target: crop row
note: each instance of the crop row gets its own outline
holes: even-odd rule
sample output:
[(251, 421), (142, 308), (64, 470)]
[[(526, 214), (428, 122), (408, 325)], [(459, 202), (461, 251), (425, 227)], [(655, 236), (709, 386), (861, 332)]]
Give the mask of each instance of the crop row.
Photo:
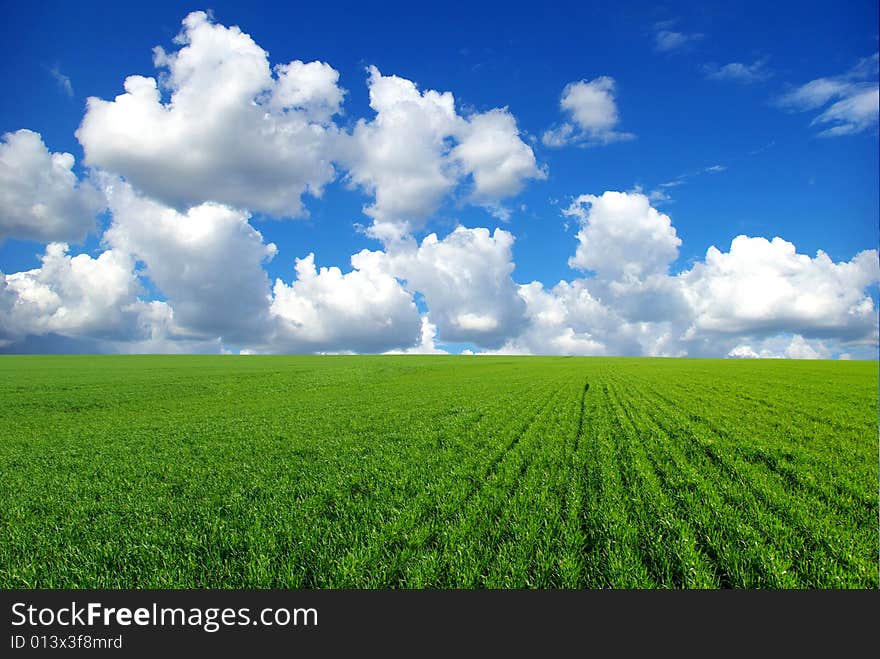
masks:
[(46, 357), (0, 359), (0, 462), (4, 471), (0, 484), (0, 583), (3, 587), (456, 588), (861, 588), (877, 586), (877, 376), (869, 364), (565, 358), (337, 357)]

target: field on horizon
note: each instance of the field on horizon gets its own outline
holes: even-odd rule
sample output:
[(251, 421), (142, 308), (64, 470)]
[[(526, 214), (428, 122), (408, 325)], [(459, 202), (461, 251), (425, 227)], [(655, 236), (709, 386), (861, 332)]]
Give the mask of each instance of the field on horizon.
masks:
[(877, 362), (615, 358), (410, 356), (5, 356), (0, 359), (0, 588), (877, 588), (878, 584), (878, 369)]

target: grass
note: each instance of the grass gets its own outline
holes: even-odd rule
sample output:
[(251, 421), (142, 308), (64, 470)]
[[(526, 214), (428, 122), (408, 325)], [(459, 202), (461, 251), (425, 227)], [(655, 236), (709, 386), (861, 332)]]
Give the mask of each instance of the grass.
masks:
[(876, 588), (878, 584), (878, 386), (877, 363), (608, 358), (257, 356), (6, 356), (0, 362), (0, 588)]

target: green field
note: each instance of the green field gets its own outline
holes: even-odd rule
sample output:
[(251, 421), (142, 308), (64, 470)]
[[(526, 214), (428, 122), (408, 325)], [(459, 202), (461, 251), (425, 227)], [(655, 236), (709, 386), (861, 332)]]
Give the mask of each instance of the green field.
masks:
[(415, 356), (8, 356), (0, 358), (0, 588), (873, 588), (878, 587), (878, 363), (663, 359)]

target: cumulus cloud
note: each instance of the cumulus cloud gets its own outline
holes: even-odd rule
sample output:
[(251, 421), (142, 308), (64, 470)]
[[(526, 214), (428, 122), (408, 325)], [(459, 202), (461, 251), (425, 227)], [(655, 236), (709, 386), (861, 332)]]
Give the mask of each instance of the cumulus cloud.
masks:
[(579, 243), (576, 255), (569, 260), (570, 267), (590, 271), (592, 276), (559, 282), (548, 290), (539, 281), (521, 286), (520, 293), (527, 303), (530, 324), (526, 331), (507, 346), (520, 346), (524, 351), (553, 354), (681, 356), (687, 352), (680, 340), (679, 320), (687, 315), (686, 304), (675, 281), (668, 273), (671, 262), (675, 260), (680, 242), (668, 217), (651, 207), (646, 196), (640, 193), (607, 191), (600, 196), (582, 195), (563, 212), (580, 220)]
[(784, 109), (800, 112), (814, 111), (824, 107), (823, 111), (814, 118), (811, 125), (821, 128), (819, 135), (825, 137), (832, 137), (860, 133), (878, 126), (878, 105), (880, 105), (880, 89), (876, 80), (878, 69), (878, 53), (863, 59), (848, 71), (838, 76), (817, 78), (790, 91), (777, 99), (777, 104)]
[(519, 286), (519, 294), (526, 303), (526, 325), (520, 333), (509, 338), (498, 351), (504, 353), (661, 355), (665, 356), (827, 358), (855, 347), (866, 357), (877, 343), (877, 313), (868, 289), (880, 281), (877, 250), (864, 251), (847, 262), (834, 263), (821, 251), (814, 258), (796, 252), (794, 245), (783, 240), (742, 236), (735, 238), (728, 253), (711, 246), (705, 260), (678, 274), (669, 273), (681, 243), (669, 217), (653, 209), (644, 194), (608, 191), (599, 196), (582, 194), (563, 213), (580, 221), (577, 252), (570, 262), (572, 267), (590, 272), (592, 276), (558, 283), (548, 290), (540, 281)]
[(714, 80), (731, 81), (745, 84), (749, 84), (769, 79), (773, 74), (767, 67), (767, 57), (756, 61), (750, 64), (746, 64), (738, 62), (733, 62), (720, 66), (714, 63), (707, 64), (703, 68), (706, 78)]
[(456, 130), (457, 118), (452, 93), (429, 90), (421, 93), (413, 82), (396, 76), (382, 76), (377, 67), (369, 67), (370, 106), (377, 113), (373, 121), (359, 120), (347, 148), (346, 162), (351, 180), (374, 196), (374, 202), (363, 211), (374, 220), (373, 234), (381, 238), (398, 237), (408, 232), (436, 210), (444, 197), (455, 188), (457, 175), (448, 156), (449, 146), (444, 140)]
[(520, 295), (526, 302), (527, 325), (521, 333), (511, 338), (496, 352), (502, 354), (605, 355), (681, 356), (687, 353), (678, 341), (673, 323), (665, 320), (629, 320), (615, 306), (616, 300), (612, 297), (607, 300), (600, 299), (596, 279), (576, 279), (572, 281), (561, 281), (548, 290), (541, 282), (531, 282), (520, 286)]
[[(728, 352), (727, 357), (732, 358), (746, 358), (755, 359), (759, 358), (786, 359), (829, 359), (832, 355), (831, 349), (822, 341), (816, 340), (810, 341), (798, 334), (794, 334), (789, 341), (785, 336), (775, 337), (761, 341), (755, 348), (748, 344), (742, 344), (738, 345)], [(841, 353), (838, 359), (846, 359), (851, 357), (846, 353)]]
[(431, 322), (427, 314), (421, 316), (421, 324), (420, 337), (418, 345), (403, 350), (399, 349), (391, 350), (384, 354), (448, 354), (448, 352), (436, 346), (437, 330), (436, 325)]
[(745, 344), (737, 345), (737, 346), (728, 352), (727, 357), (730, 358), (749, 359), (758, 358), (761, 356), (749, 345)]
[[(84, 149), (87, 163), (124, 176), (132, 185), (179, 211), (209, 201), (255, 210), (277, 216), (303, 215), (302, 194), (321, 195), (324, 186), (336, 176), (331, 162), (338, 129), (328, 121), (337, 110), (344, 92), (336, 84), (339, 75), (326, 64), (294, 62), (270, 70), (268, 54), (238, 28), (214, 24), (204, 12), (193, 12), (183, 20), (183, 30), (176, 40), (182, 48), (169, 54), (157, 46), (153, 55), (162, 86), (153, 77), (129, 76), (124, 82), (125, 92), (111, 101), (89, 97), (86, 114), (76, 134)], [(170, 99), (163, 103), (162, 88), (170, 93)]]
[(823, 342), (819, 341), (809, 342), (800, 335), (795, 335), (785, 350), (784, 356), (790, 359), (826, 359), (831, 356), (831, 352)]
[[(0, 349), (28, 350), (30, 345), (48, 351), (54, 343), (73, 350), (128, 352), (215, 351), (232, 344), (254, 352), (383, 352), (388, 350), (439, 351), (433, 344), (433, 326), (422, 319), (410, 293), (385, 268), (381, 252), (363, 252), (352, 257), (353, 271), (344, 274), (336, 267), (316, 269), (313, 254), (295, 261), (296, 280), (289, 284), (278, 278), (272, 288), (264, 266), (278, 250), (249, 224), (247, 213), (210, 201), (180, 212), (136, 192), (126, 183), (105, 174), (102, 181), (113, 219), (102, 240), (106, 248), (97, 259), (84, 254), (69, 257), (66, 244), (50, 244), (40, 269), (0, 276)], [(143, 302), (141, 278), (149, 279), (164, 301)], [(35, 342), (30, 337), (49, 337), (51, 341)]]
[(348, 351), (374, 353), (417, 344), (422, 336), (423, 325), (412, 297), (394, 277), (385, 272), (376, 253), (365, 251), (351, 257), (352, 271), (344, 273), (337, 267), (316, 268), (313, 253), (295, 262), (296, 280), (289, 285), (277, 278), (274, 286), (271, 313), (275, 322), (275, 331), (270, 341), (269, 350), (287, 352), (344, 352)]
[(573, 144), (584, 146), (603, 145), (618, 141), (633, 139), (636, 136), (630, 133), (616, 131), (615, 128), (620, 121), (615, 97), (616, 83), (612, 77), (602, 76), (590, 81), (583, 80), (570, 83), (565, 87), (560, 98), (560, 108), (568, 117), (567, 121), (546, 131), (541, 138), (544, 146), (557, 147)]
[(502, 199), (513, 196), (521, 191), (527, 180), (547, 178), (544, 170), (538, 168), (532, 149), (521, 140), (515, 119), (505, 107), (472, 116), (461, 126), (458, 133), (459, 143), (450, 154), (473, 179), (472, 201), (478, 204), (489, 206), (497, 205)]
[(349, 134), (335, 125), (347, 92), (339, 85), (339, 73), (325, 62), (296, 60), (271, 67), (268, 53), (238, 27), (216, 24), (205, 12), (193, 12), (184, 19), (176, 51), (154, 48), (154, 62), (159, 78), (132, 75), (124, 80), (124, 93), (111, 100), (88, 98), (86, 114), (76, 134), (84, 148), (86, 163), (124, 177), (136, 189), (180, 211), (209, 201), (278, 217), (307, 215), (303, 195), (319, 196), (342, 168), (347, 180), (374, 198), (363, 210), (374, 221), (368, 233), (382, 240), (396, 240), (420, 227), (447, 197), (457, 194), (501, 217), (509, 212), (501, 202), (519, 192), (527, 181), (547, 176), (521, 137), (514, 117), (505, 107), (465, 116), (457, 112), (452, 92), (420, 91), (414, 82), (395, 76), (384, 76), (374, 67), (369, 67), (368, 87), (375, 118), (359, 120)]
[(322, 124), (330, 124), (333, 116), (342, 113), (341, 105), (346, 91), (338, 85), (339, 73), (327, 63), (316, 61), (307, 63), (297, 60), (287, 64), (276, 65), (274, 69), (277, 77), (277, 82), (272, 90), (269, 105), (276, 112), (283, 113), (291, 110), (300, 111), (310, 120)]
[(577, 218), (581, 226), (577, 235), (578, 245), (575, 255), (569, 259), (569, 267), (595, 272), (604, 279), (618, 281), (640, 281), (653, 274), (663, 274), (677, 257), (680, 241), (669, 217), (653, 208), (648, 197), (643, 194), (608, 191), (600, 196), (581, 195), (563, 212), (566, 216)]
[(105, 187), (113, 219), (103, 239), (113, 248), (129, 254), (144, 265), (144, 273), (167, 298), (174, 310), (177, 322), (190, 331), (208, 337), (221, 337), (226, 341), (258, 341), (265, 332), (270, 304), (269, 279), (262, 265), (274, 257), (277, 250), (275, 244), (263, 242), (263, 236), (248, 223), (248, 214), (213, 202), (204, 203), (182, 213), (138, 194), (128, 184), (110, 180)]
[[(203, 204), (183, 214), (139, 195), (116, 180), (106, 187), (113, 218), (101, 256), (70, 256), (65, 245), (50, 244), (40, 269), (3, 276), (0, 288), (0, 350), (27, 337), (54, 335), (113, 342), (116, 350), (218, 349), (230, 343), (256, 352), (441, 352), (438, 342), (465, 342), (494, 353), (828, 358), (837, 355), (870, 356), (878, 338), (876, 309), (869, 289), (880, 281), (877, 250), (861, 252), (848, 261), (834, 262), (821, 251), (813, 257), (798, 253), (794, 245), (780, 238), (736, 237), (726, 253), (711, 246), (704, 260), (677, 274), (669, 273), (681, 243), (669, 217), (653, 208), (645, 194), (610, 191), (578, 197), (564, 213), (580, 222), (577, 248), (570, 265), (589, 274), (548, 287), (540, 282), (517, 284), (513, 278), (512, 234), (504, 230), (460, 227), (442, 239), (431, 233), (420, 244), (411, 238), (351, 257), (352, 271), (316, 266), (313, 253), (295, 262), (295, 280), (277, 279), (270, 293), (264, 264), (276, 252), (248, 222), (246, 213), (215, 204)], [(144, 303), (138, 276), (149, 277), (168, 299)], [(429, 311), (420, 313), (413, 298), (420, 293)]]
[[(84, 254), (69, 257), (66, 244), (50, 244), (40, 269), (0, 276), (0, 349), (28, 350), (30, 345), (45, 351), (57, 344), (73, 350), (128, 352), (215, 351), (232, 344), (256, 352), (382, 352), (390, 349), (440, 351), (433, 345), (433, 325), (424, 323), (410, 293), (383, 267), (382, 252), (363, 252), (352, 257), (353, 270), (345, 274), (335, 267), (316, 269), (313, 254), (295, 262), (296, 279), (289, 285), (279, 278), (272, 288), (264, 266), (278, 250), (249, 224), (247, 213), (209, 201), (181, 212), (140, 194), (126, 183), (104, 174), (102, 182), (113, 219), (102, 239), (106, 248), (97, 259)], [(140, 278), (148, 279), (166, 300), (143, 302)], [(49, 337), (41, 342), (28, 337)]]
[(509, 337), (518, 333), (525, 323), (525, 304), (512, 277), (514, 266), (512, 258), (513, 234), (497, 227), (491, 234), (487, 228), (468, 229), (460, 226), (441, 240), (433, 232), (418, 245), (413, 241), (397, 244), (385, 252), (361, 252), (376, 259), (386, 271), (404, 281), (409, 291), (422, 294), (429, 309), (432, 322), (436, 324), (439, 339), (445, 342), (470, 342), (485, 347), (496, 347)]
[(68, 255), (68, 244), (51, 242), (46, 248), (39, 268), (7, 275), (0, 274), (0, 349), (15, 348), (32, 337), (56, 337), (40, 344), (43, 350), (52, 350), (52, 341), (64, 341), (68, 348), (84, 341), (96, 351), (116, 351), (120, 343), (133, 341), (146, 342), (155, 341), (175, 332), (170, 308), (161, 301), (145, 302), (139, 296), (141, 286), (133, 270), (134, 264), (128, 255), (118, 250), (107, 249), (94, 258), (86, 254)]
[(567, 282), (560, 282), (552, 291), (547, 291), (539, 281), (519, 286), (519, 292), (526, 304), (526, 316), (528, 323), (522, 332), (511, 338), (496, 352), (503, 354), (604, 355), (609, 349), (601, 339), (602, 328), (607, 325), (612, 315), (608, 309), (592, 296), (586, 288), (577, 285), (573, 287)]
[(4, 298), (7, 303), (6, 333), (22, 335), (28, 333), (69, 332), (111, 334), (124, 323), (122, 307), (133, 303), (137, 297), (138, 285), (131, 260), (122, 252), (107, 250), (95, 258), (82, 254), (72, 257), (68, 255), (68, 244), (51, 242), (46, 248), (40, 268), (4, 276)]
[(96, 214), (102, 209), (103, 203), (100, 193), (88, 182), (79, 182), (73, 170), (75, 159), (70, 153), (50, 153), (39, 134), (29, 130), (20, 130), (3, 135), (0, 145), (0, 240), (7, 237), (48, 242), (57, 241), (80, 242), (94, 226)]
[(813, 337), (835, 337), (847, 340), (865, 339), (876, 333), (876, 311), (871, 297), (864, 292), (867, 287), (880, 281), (877, 250), (862, 251), (848, 262), (834, 263), (822, 250), (814, 257), (797, 253), (795, 245), (778, 237), (770, 241), (764, 238), (743, 236), (733, 239), (729, 252), (722, 252), (713, 246), (709, 248), (704, 261), (679, 277), (693, 314), (693, 321), (687, 331), (689, 335), (705, 332), (735, 334), (794, 332)]
[[(877, 250), (861, 252), (848, 261), (833, 262), (826, 254), (804, 255), (784, 239), (737, 236), (726, 253), (712, 246), (703, 259), (674, 274), (681, 242), (670, 216), (654, 208), (690, 176), (724, 171), (717, 164), (663, 184), (650, 193), (609, 191), (576, 197), (562, 213), (579, 224), (569, 266), (583, 274), (550, 285), (514, 281), (513, 234), (507, 230), (460, 226), (441, 239), (433, 232), (419, 242), (414, 235), (448, 198), (481, 206), (500, 219), (511, 212), (503, 205), (530, 181), (546, 177), (507, 107), (461, 115), (452, 93), (420, 89), (413, 81), (367, 69), (372, 118), (357, 121), (349, 133), (336, 127), (346, 93), (329, 63), (296, 61), (271, 67), (267, 53), (237, 27), (223, 27), (199, 11), (186, 17), (176, 52), (154, 51), (159, 79), (129, 76), (124, 93), (111, 102), (92, 98), (78, 133), (88, 164), (105, 170), (78, 182), (71, 155), (51, 153), (36, 132), (6, 134), (0, 146), (0, 235), (50, 241), (39, 268), (0, 276), (0, 351), (42, 349), (145, 351), (242, 349), (251, 352), (366, 352), (439, 353), (445, 343), (467, 343), (487, 352), (520, 353), (818, 358), (871, 355), (879, 337), (873, 287), (880, 281)], [(353, 255), (350, 270), (316, 265), (314, 252), (295, 260), (292, 279), (282, 275), (272, 285), (265, 268), (278, 251), (251, 223), (253, 211), (279, 216), (304, 215), (303, 194), (318, 195), (336, 175), (334, 165), (347, 170), (347, 181), (373, 197), (363, 211), (374, 221), (368, 233), (384, 242), (382, 249)], [(857, 132), (877, 123), (876, 55), (839, 77), (818, 79), (791, 92), (780, 104), (814, 113), (824, 135)], [(544, 144), (592, 146), (634, 137), (620, 131), (614, 80), (604, 77), (567, 84), (559, 102), (566, 121), (544, 133)], [(73, 255), (65, 243), (83, 239), (106, 200), (111, 216), (98, 253)], [(761, 76), (760, 66), (732, 63), (715, 69), (714, 77), (742, 80)], [(672, 31), (670, 24), (655, 27), (665, 50), (678, 49), (698, 36)], [(147, 300), (146, 288), (159, 290), (161, 300)]]
[(464, 117), (457, 113), (453, 93), (430, 90), (420, 91), (414, 82), (397, 76), (383, 76), (376, 67), (369, 67), (370, 106), (377, 114), (372, 120), (359, 120), (344, 147), (342, 160), (349, 169), (349, 179), (375, 197), (363, 211), (373, 219), (372, 235), (385, 241), (398, 239), (422, 226), (425, 219), (437, 210), (444, 198), (469, 176), (473, 179), (470, 201), (495, 209), (502, 200), (519, 192), (527, 179), (542, 179), (546, 175), (537, 165), (532, 149), (522, 141), (514, 118), (507, 109), (501, 108)]

